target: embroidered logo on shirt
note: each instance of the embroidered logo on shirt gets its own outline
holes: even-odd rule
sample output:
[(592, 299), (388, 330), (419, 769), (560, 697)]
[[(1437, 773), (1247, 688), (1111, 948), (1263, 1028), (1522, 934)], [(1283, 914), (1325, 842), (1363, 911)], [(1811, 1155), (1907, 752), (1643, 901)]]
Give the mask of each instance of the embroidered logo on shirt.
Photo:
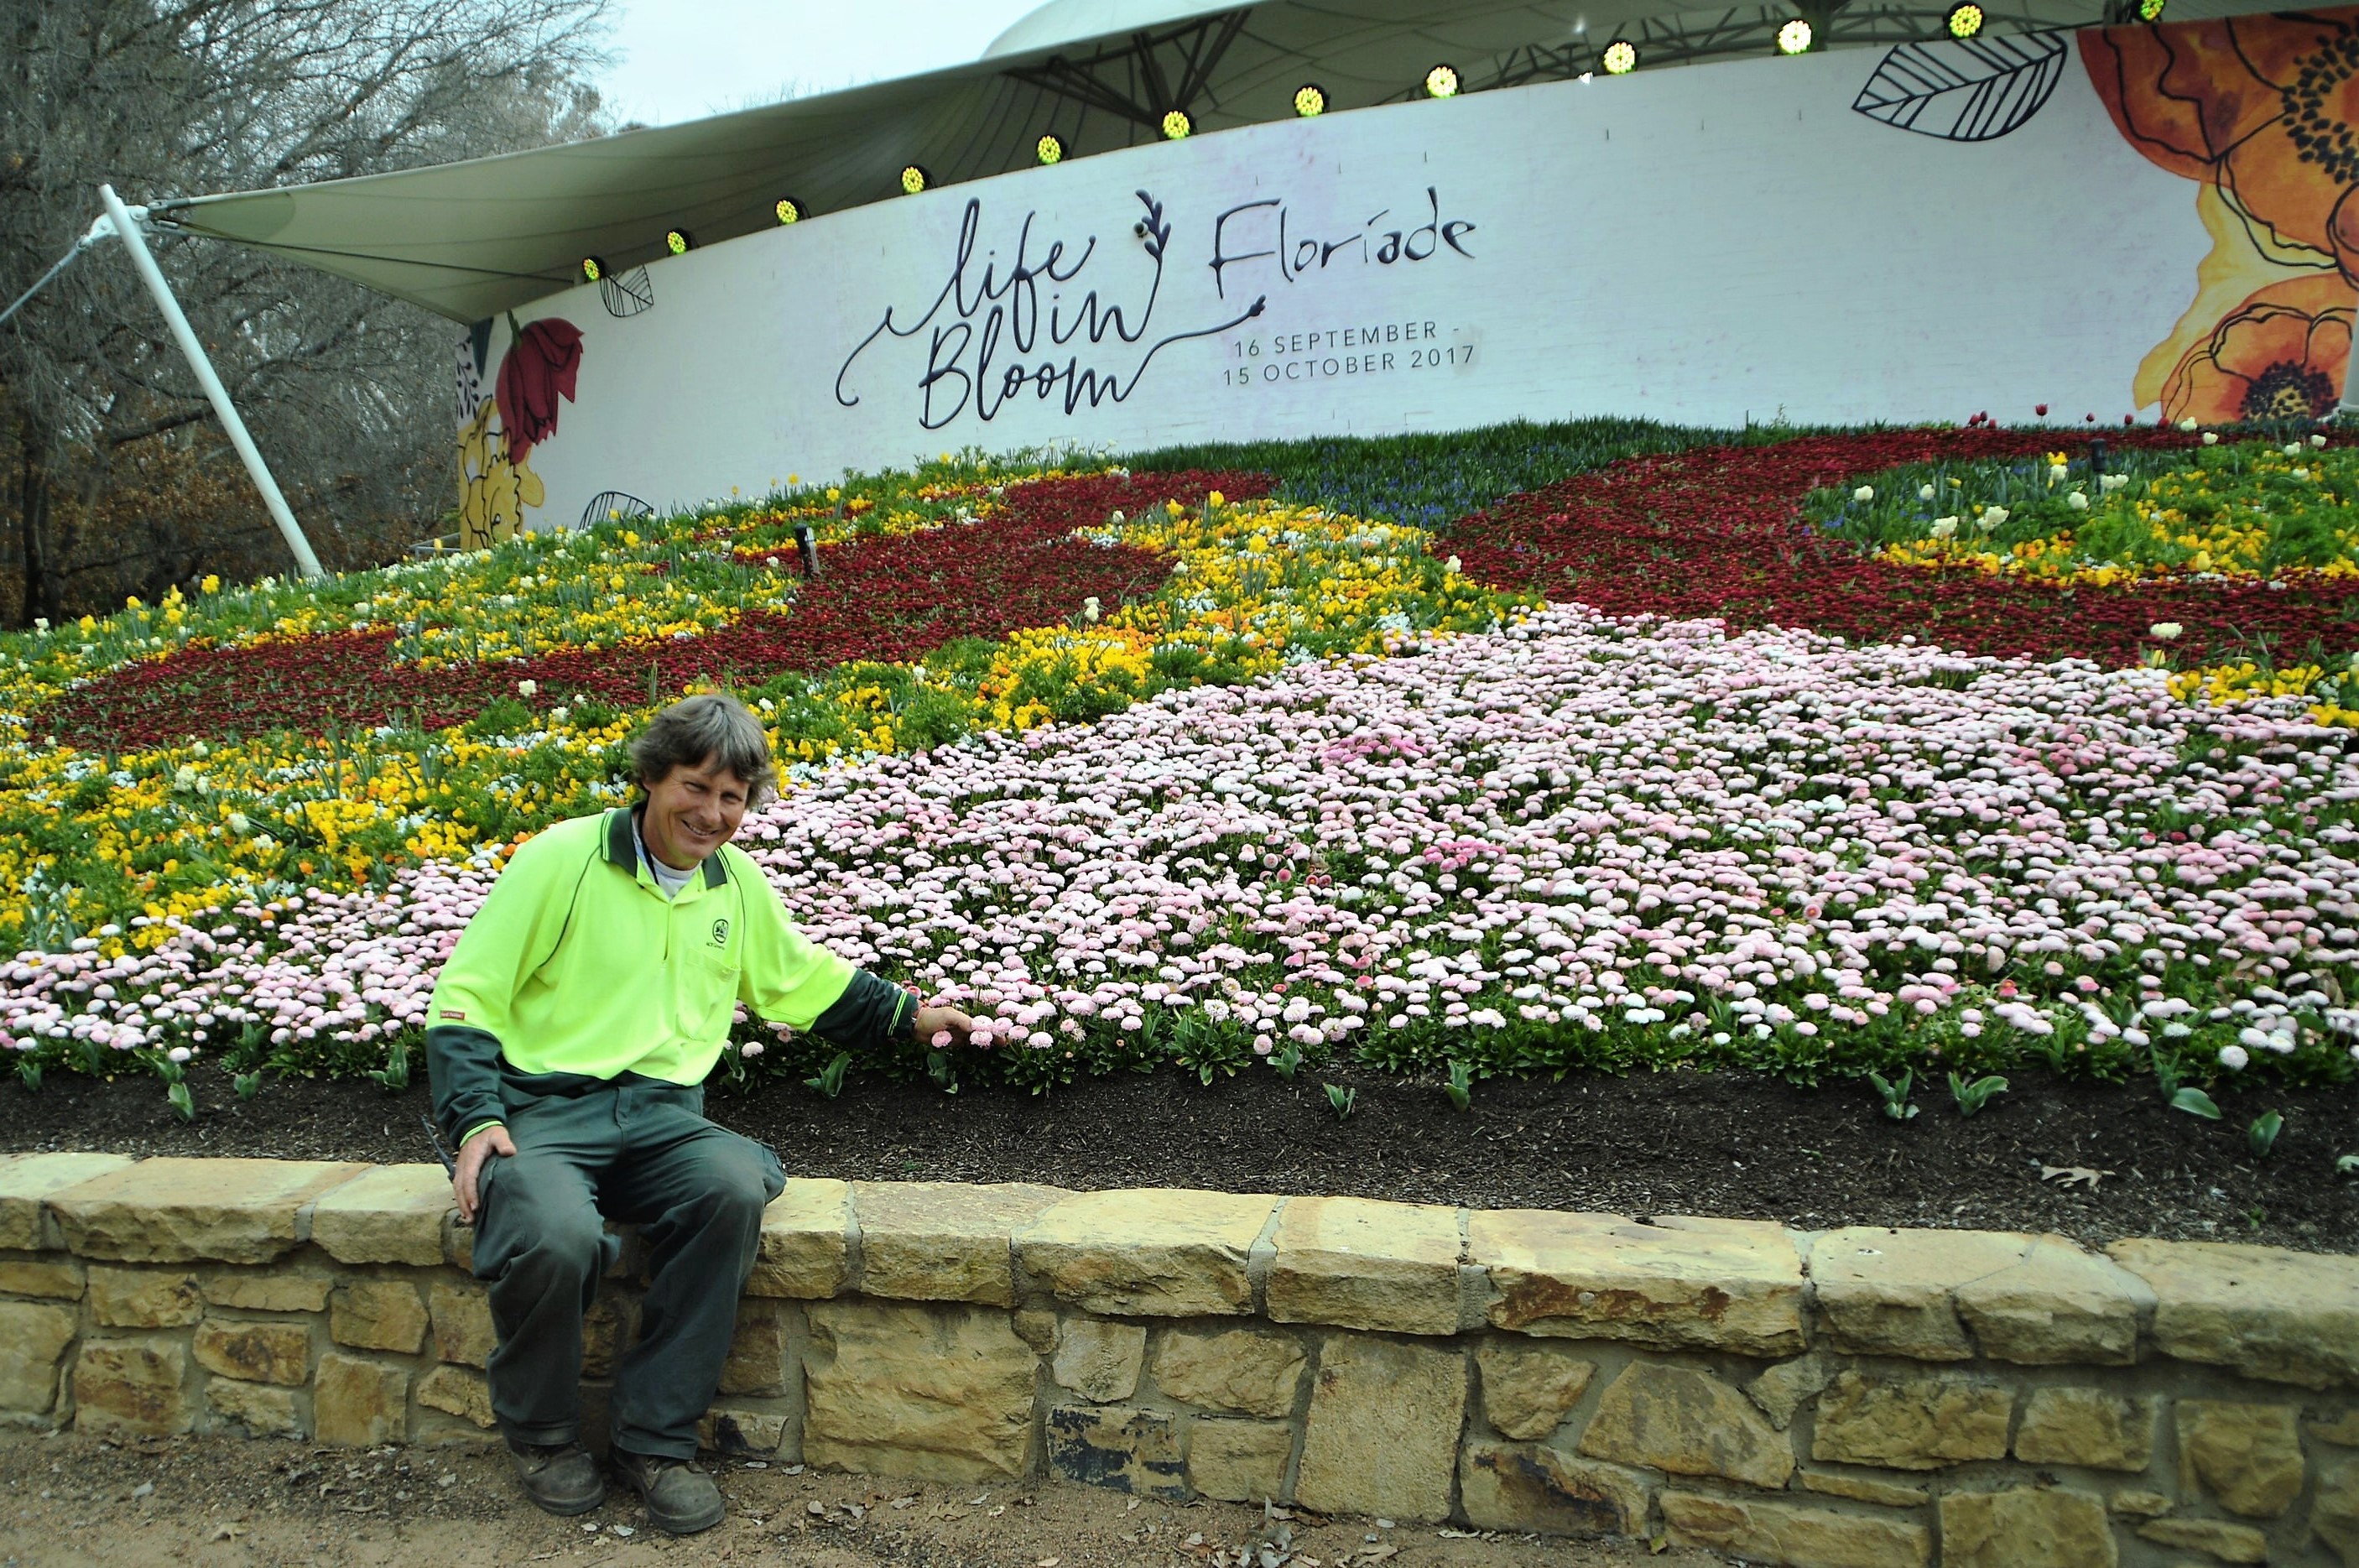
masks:
[(725, 947), (729, 931), (729, 921), (725, 919), (715, 919), (712, 924), (711, 933), (712, 945)]
[(466, 1017), (463, 1011), (445, 1008), (440, 1010), (440, 1016), (445, 1019), (458, 1021), (464, 1021)]

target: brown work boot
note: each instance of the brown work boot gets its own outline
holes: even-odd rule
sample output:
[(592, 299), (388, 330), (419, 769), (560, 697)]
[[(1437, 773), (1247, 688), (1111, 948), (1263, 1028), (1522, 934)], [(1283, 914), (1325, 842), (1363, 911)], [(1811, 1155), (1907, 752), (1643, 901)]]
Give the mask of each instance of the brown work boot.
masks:
[(560, 1444), (530, 1444), (512, 1443), (508, 1446), (526, 1496), (543, 1510), (558, 1516), (577, 1516), (599, 1507), (605, 1499), (606, 1486), (596, 1465), (578, 1443)]
[(670, 1534), (683, 1535), (703, 1530), (720, 1522), (725, 1508), (714, 1480), (691, 1461), (640, 1454), (615, 1448), (611, 1454), (618, 1475), (643, 1497), (651, 1522)]

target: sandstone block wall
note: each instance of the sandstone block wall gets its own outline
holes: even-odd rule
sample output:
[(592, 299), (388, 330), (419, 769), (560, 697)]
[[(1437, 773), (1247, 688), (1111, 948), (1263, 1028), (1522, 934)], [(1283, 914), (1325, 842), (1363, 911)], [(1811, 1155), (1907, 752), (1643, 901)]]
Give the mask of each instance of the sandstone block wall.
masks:
[[(2359, 1566), (2359, 1259), (2236, 1246), (2127, 1241), (2094, 1255), (2052, 1236), (1854, 1228), (1807, 1235), (1756, 1222), (1441, 1209), (1340, 1199), (796, 1181), (772, 1207), (706, 1440), (712, 1448), (875, 1474), (969, 1483), (1053, 1475), (1147, 1496), (1255, 1500), (1504, 1530), (1659, 1538), (1795, 1568), (2174, 1568), (2217, 1563)], [(329, 1443), (495, 1441), (483, 1369), (493, 1329), (440, 1168), (48, 1154), (0, 1158), (0, 1421), (119, 1435), (196, 1432), (300, 1436)], [(626, 1244), (588, 1326), (585, 1381), (594, 1442), (605, 1379), (636, 1329), (637, 1248)]]

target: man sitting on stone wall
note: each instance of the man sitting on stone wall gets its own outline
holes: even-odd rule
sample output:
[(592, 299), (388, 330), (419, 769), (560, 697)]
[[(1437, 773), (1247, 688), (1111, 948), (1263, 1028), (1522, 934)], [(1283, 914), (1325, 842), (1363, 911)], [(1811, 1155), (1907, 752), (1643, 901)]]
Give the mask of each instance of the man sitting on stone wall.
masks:
[(801, 935), (754, 861), (729, 844), (747, 809), (777, 787), (773, 757), (759, 722), (732, 697), (691, 696), (662, 712), (631, 747), (642, 799), (631, 806), (556, 824), (519, 847), (444, 964), (432, 997), (426, 1040), (437, 1122), (459, 1152), (452, 1185), (461, 1217), (476, 1225), (473, 1271), (486, 1280), (498, 1343), (487, 1364), (492, 1405), (528, 1497), (552, 1514), (584, 1513), (604, 1500), (604, 1480), (579, 1440), (583, 1316), (618, 1249), (605, 1219), (637, 1223), (651, 1259), (637, 1341), (619, 1361), (611, 1401), (612, 1462), (662, 1529), (679, 1534), (712, 1527), (724, 1511), (715, 1483), (694, 1465), (698, 1421), (716, 1393), (766, 1204), (785, 1184), (775, 1153), (704, 1118), (702, 1083), (725, 1046), (736, 1007), (856, 1050), (972, 1029), (972, 1020), (859, 970)]

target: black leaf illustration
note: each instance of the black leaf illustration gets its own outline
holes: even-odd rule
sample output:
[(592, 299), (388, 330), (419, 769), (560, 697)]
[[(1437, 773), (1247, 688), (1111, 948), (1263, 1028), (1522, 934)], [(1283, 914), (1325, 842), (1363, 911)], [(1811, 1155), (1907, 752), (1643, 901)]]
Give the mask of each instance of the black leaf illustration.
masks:
[(1890, 49), (1853, 104), (1854, 111), (1895, 127), (1952, 141), (1979, 142), (2002, 137), (2023, 125), (2045, 104), (2060, 80), (2070, 52), (2069, 33), (2058, 31), (1904, 44)]
[(651, 281), (645, 267), (640, 266), (618, 277), (610, 274), (601, 278), (600, 286), (603, 301), (610, 315), (619, 318), (628, 318), (650, 310), (655, 302)]
[(584, 528), (604, 520), (633, 521), (653, 516), (654, 509), (650, 504), (623, 492), (610, 491), (598, 494), (585, 506), (578, 525)]
[(1138, 224), (1138, 233), (1151, 259), (1160, 262), (1171, 233), (1171, 226), (1164, 218), (1163, 205), (1152, 198), (1143, 189), (1134, 192), (1147, 209), (1147, 216)]

